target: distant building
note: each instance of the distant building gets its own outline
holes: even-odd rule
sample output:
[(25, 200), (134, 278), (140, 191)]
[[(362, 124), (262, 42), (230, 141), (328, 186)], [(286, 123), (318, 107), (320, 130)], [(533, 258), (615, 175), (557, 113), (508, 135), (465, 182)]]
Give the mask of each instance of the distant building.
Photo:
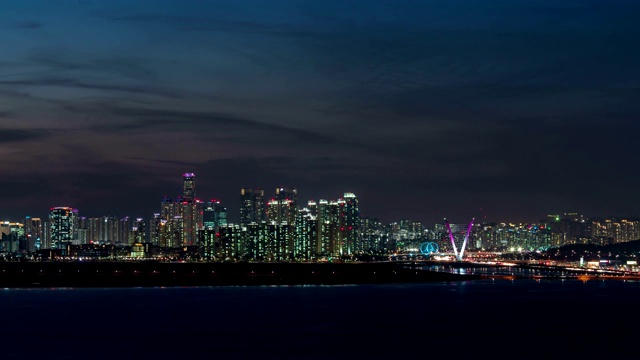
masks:
[(5, 221), (0, 223), (0, 252), (13, 253), (22, 252), (24, 249), (26, 241), (25, 237), (24, 224)]
[(242, 188), (240, 192), (240, 224), (245, 226), (253, 222), (258, 223), (265, 219), (265, 207), (264, 190), (260, 189)]
[(304, 208), (297, 212), (295, 223), (293, 242), (293, 249), (291, 255), (292, 258), (298, 260), (312, 260), (317, 258), (317, 226), (317, 220), (309, 208)]
[(226, 207), (218, 200), (212, 200), (214, 209), (215, 217), (214, 216), (215, 222), (216, 229), (217, 228), (221, 226), (226, 226), (228, 223), (228, 212)]
[(43, 233), (42, 222), (40, 218), (32, 218), (29, 216), (27, 216), (24, 223), (26, 240), (27, 240), (26, 246), (26, 250), (31, 253), (32, 253), (38, 250), (42, 247)]
[(139, 244), (146, 243), (146, 224), (143, 218), (136, 218), (131, 228), (130, 237), (129, 236), (131, 245), (135, 244)]
[(297, 190), (293, 188), (278, 187), (275, 192), (275, 197), (268, 202), (266, 211), (267, 215), (267, 220), (279, 224), (285, 223), (291, 225), (295, 223), (297, 208), (298, 197)]
[(78, 214), (78, 210), (70, 207), (54, 207), (50, 209), (49, 217), (51, 248), (56, 249), (66, 249), (68, 245), (72, 243), (77, 238)]
[(352, 193), (344, 193), (343, 200), (344, 198), (344, 208), (340, 222), (340, 228), (343, 247), (343, 252), (350, 255), (364, 252), (363, 246), (360, 235), (360, 214), (358, 198)]
[(149, 236), (151, 244), (155, 246), (159, 246), (161, 233), (161, 225), (162, 219), (160, 215), (160, 213), (154, 213), (153, 216), (150, 221), (149, 232)]
[(198, 232), (203, 226), (203, 217), (206, 204), (196, 198), (195, 190), (196, 186), (194, 173), (183, 173), (183, 193), (175, 200), (165, 195), (161, 201), (161, 207), (159, 217), (155, 218), (150, 232), (152, 235), (152, 243), (157, 240), (157, 244), (162, 247), (171, 247), (194, 246), (198, 246)]
[(193, 173), (184, 173), (183, 176), (183, 200), (190, 201), (196, 200), (195, 199), (195, 174)]
[(315, 216), (317, 224), (316, 227), (316, 231), (315, 252), (318, 257), (328, 257), (331, 253), (331, 244), (333, 224), (332, 225), (331, 209), (327, 200), (323, 199), (316, 201), (308, 201), (308, 207), (311, 215)]

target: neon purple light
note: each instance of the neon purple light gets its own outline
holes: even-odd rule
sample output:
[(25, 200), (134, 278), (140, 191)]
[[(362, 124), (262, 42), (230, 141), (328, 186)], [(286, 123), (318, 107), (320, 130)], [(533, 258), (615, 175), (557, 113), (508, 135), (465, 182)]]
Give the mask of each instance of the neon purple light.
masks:
[(454, 254), (457, 258), (458, 256), (457, 248), (455, 244), (455, 240), (452, 233), (449, 222), (445, 218), (445, 224), (449, 234), (450, 240), (451, 240), (454, 251)]
[(469, 223), (468, 227), (463, 243), (459, 256), (460, 259), (462, 259), (465, 247), (467, 243), (474, 220), (475, 221), (474, 217), (470, 223)]
[(449, 234), (450, 239), (452, 243), (454, 254), (458, 260), (461, 260), (463, 256), (466, 245), (475, 219), (472, 219), (468, 226), (464, 239), (460, 252), (458, 254), (457, 248), (455, 243), (455, 239), (451, 230), (450, 224), (449, 224), (448, 220), (445, 219), (445, 224)]

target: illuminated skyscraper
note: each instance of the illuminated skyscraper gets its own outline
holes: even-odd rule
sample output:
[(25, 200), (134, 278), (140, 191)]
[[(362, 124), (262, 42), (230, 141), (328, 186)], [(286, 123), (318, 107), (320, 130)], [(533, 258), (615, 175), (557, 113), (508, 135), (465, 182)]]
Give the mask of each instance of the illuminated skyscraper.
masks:
[(313, 214), (311, 209), (307, 208), (304, 208), (297, 212), (295, 223), (293, 242), (293, 247), (292, 258), (298, 260), (309, 260), (316, 259), (317, 255), (317, 219)]
[(162, 228), (162, 219), (160, 215), (160, 213), (154, 213), (151, 222), (149, 231), (150, 243), (159, 247)]
[(267, 215), (267, 220), (274, 223), (279, 224), (285, 223), (288, 224), (292, 224), (295, 222), (296, 210), (293, 201), (289, 199), (279, 200), (273, 199), (268, 202), (266, 211)]
[(294, 208), (297, 207), (298, 198), (297, 189), (293, 188), (278, 187), (280, 188), (276, 188), (276, 193), (275, 200), (279, 200), (281, 201), (286, 200), (290, 200), (292, 203)]
[(363, 253), (363, 248), (360, 236), (360, 214), (358, 200), (354, 193), (344, 193), (344, 210), (342, 213), (341, 224), (342, 242), (344, 247), (343, 252), (350, 255), (358, 253)]
[(166, 220), (168, 220), (172, 218), (176, 215), (176, 205), (174, 201), (169, 197), (168, 196), (164, 196), (161, 201), (161, 206), (160, 217)]
[(55, 249), (65, 249), (67, 245), (71, 243), (76, 237), (76, 233), (78, 217), (78, 210), (70, 207), (54, 207), (50, 209), (49, 220), (50, 225), (51, 247)]
[(227, 209), (220, 201), (216, 200), (214, 203), (215, 213), (215, 217), (216, 225), (219, 226), (224, 226), (228, 225), (227, 215), (228, 215)]
[(329, 201), (322, 199), (317, 202), (315, 201), (308, 201), (308, 207), (311, 214), (316, 217), (316, 230), (315, 253), (321, 257), (326, 257), (331, 254), (332, 222)]
[(127, 243), (130, 220), (127, 216), (120, 218), (114, 215), (101, 216), (103, 217), (89, 218), (85, 219), (86, 236), (85, 237), (86, 243), (103, 244)]
[(183, 176), (183, 200), (187, 201), (191, 201), (195, 200), (195, 174), (193, 173), (184, 173)]
[(198, 241), (198, 231), (204, 226), (203, 221), (204, 203), (195, 197), (195, 173), (183, 173), (183, 193), (175, 201), (167, 196), (163, 197), (161, 203), (160, 218), (154, 222), (159, 230), (151, 230), (158, 234), (160, 246), (180, 247), (184, 246), (197, 245)]
[(24, 249), (24, 245), (26, 242), (24, 224), (5, 221), (0, 223), (0, 251), (6, 253), (14, 253)]
[(146, 243), (146, 226), (145, 222), (143, 218), (137, 218), (133, 221), (129, 238), (131, 244), (138, 243), (136, 244)]
[(223, 206), (219, 200), (212, 200), (204, 203), (202, 213), (203, 211), (203, 228), (208, 229), (216, 229), (220, 226), (227, 225), (227, 209)]
[(200, 226), (199, 216), (199, 201), (195, 200), (189, 200), (183, 197), (178, 205), (179, 215), (183, 220), (183, 244), (180, 246), (195, 245), (197, 242), (197, 232)]
[(239, 224), (229, 224), (218, 227), (219, 237), (219, 247), (217, 250), (217, 257), (223, 261), (230, 260), (239, 259), (242, 255), (244, 248), (242, 229)]
[(198, 231), (202, 226), (202, 216), (201, 212), (203, 205), (202, 201), (201, 201), (196, 198), (195, 187), (195, 173), (183, 173), (183, 195), (178, 200), (176, 206), (177, 213), (174, 215), (182, 217), (182, 244), (178, 246), (196, 245), (198, 241)]
[(364, 253), (371, 254), (379, 254), (387, 252), (387, 233), (383, 224), (377, 218), (365, 217), (361, 219), (361, 225), (360, 230), (362, 241), (362, 245)]
[(215, 230), (216, 226), (215, 207), (213, 199), (212, 201), (205, 202), (204, 206), (203, 207), (203, 228), (206, 229)]
[(115, 243), (119, 243), (125, 245), (131, 245), (131, 235), (133, 224), (133, 219), (128, 216), (124, 216), (118, 220), (115, 240)]
[(33, 252), (40, 249), (42, 246), (43, 234), (42, 223), (40, 218), (32, 218), (27, 216), (25, 220), (24, 226), (25, 230), (25, 234), (27, 241), (26, 247), (29, 252)]
[(264, 190), (258, 189), (242, 188), (240, 194), (240, 224), (245, 226), (253, 222), (258, 223), (265, 219), (265, 213)]
[(344, 208), (345, 202), (343, 198), (338, 200), (332, 200), (328, 202), (328, 223), (329, 241), (327, 245), (328, 255), (333, 256), (339, 256), (345, 254), (343, 250), (341, 226), (341, 219), (344, 218)]

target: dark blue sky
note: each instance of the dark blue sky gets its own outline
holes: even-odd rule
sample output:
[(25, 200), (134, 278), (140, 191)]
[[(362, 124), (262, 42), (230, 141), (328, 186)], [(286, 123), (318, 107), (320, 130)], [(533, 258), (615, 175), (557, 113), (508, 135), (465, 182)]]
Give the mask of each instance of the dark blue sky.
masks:
[(561, 1), (553, 0), (340, 1), (70, 0), (2, 0), (0, 10), (0, 219), (20, 220), (26, 215), (45, 217), (50, 206), (74, 206), (86, 217), (111, 214), (147, 217), (158, 211), (161, 197), (180, 195), (182, 172), (195, 172), (199, 199), (221, 199), (229, 208), (231, 220), (236, 219), (240, 187), (261, 187), (271, 196), (278, 185), (296, 187), (304, 204), (309, 199), (337, 199), (346, 191), (358, 195), (363, 214), (391, 222), (403, 218), (433, 223), (445, 218), (462, 222), (474, 217), (493, 221), (533, 221), (551, 213), (577, 211), (588, 216), (611, 215), (640, 216), (638, 144), (640, 104), (640, 1)]

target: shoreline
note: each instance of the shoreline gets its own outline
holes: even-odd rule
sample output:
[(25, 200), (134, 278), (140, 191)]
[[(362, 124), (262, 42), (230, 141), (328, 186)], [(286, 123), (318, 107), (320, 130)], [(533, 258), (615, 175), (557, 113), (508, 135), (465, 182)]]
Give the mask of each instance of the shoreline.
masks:
[(264, 285), (331, 285), (436, 282), (448, 282), (483, 279), (481, 275), (464, 275), (408, 268), (392, 262), (350, 263), (176, 263), (147, 261), (137, 262), (0, 262), (0, 288), (95, 287), (169, 287), (192, 286), (241, 286)]

